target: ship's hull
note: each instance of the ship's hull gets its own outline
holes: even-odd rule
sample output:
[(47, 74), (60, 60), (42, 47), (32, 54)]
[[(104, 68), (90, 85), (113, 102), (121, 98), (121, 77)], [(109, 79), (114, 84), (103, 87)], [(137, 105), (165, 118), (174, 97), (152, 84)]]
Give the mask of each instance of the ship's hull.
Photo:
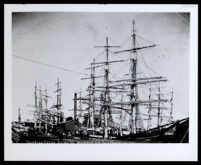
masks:
[[(188, 143), (189, 139), (189, 135), (188, 131), (189, 125), (189, 119), (187, 118), (185, 119), (180, 120), (162, 126), (145, 131), (127, 135), (119, 136), (110, 135), (106, 140), (103, 135), (104, 134), (89, 133), (91, 134), (84, 134), (83, 132), (79, 132), (68, 135), (65, 135), (63, 131), (58, 134), (42, 133), (34, 132), (26, 131), (26, 129), (23, 129), (23, 131), (17, 131), (16, 127), (14, 126), (13, 125), (12, 134), (12, 139), (14, 143)], [(56, 128), (58, 129), (58, 125)], [(65, 129), (61, 129), (59, 130), (63, 130)], [(66, 123), (65, 126), (66, 128)]]

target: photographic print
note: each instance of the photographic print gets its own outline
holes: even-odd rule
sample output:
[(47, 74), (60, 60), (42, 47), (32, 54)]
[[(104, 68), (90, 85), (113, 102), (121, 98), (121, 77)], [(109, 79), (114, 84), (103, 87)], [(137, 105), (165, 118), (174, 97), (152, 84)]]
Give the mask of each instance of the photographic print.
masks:
[(188, 143), (189, 121), (188, 109), (189, 73), (189, 33), (190, 17), (189, 13), (66, 13), (17, 12), (12, 14), (12, 41), (13, 47), (12, 54), (13, 77), (12, 142), (17, 143), (134, 143)]
[[(192, 151), (192, 146), (196, 147), (196, 106), (195, 84), (196, 62), (196, 47), (193, 43), (195, 36), (193, 29), (196, 24), (190, 8), (175, 7), (174, 10), (164, 6), (164, 10), (156, 6), (151, 8), (145, 5), (137, 6), (128, 5), (121, 8), (117, 6), (101, 6), (95, 4), (96, 8), (90, 8), (90, 5), (81, 5), (80, 10), (74, 5), (58, 6), (50, 5), (46, 8), (35, 5), (28, 9), (26, 5), (11, 9), (10, 18), (6, 21), (11, 23), (10, 28), (10, 48), (6, 55), (10, 74), (10, 88), (7, 87), (7, 99), (10, 111), (6, 111), (6, 130), (8, 157), (12, 157), (11, 148), (19, 148), (21, 152), (16, 155), (25, 155), (14, 159), (29, 159), (29, 153), (37, 153), (30, 159), (37, 160), (78, 160), (115, 160), (128, 160), (145, 160), (156, 160), (172, 160), (183, 159), (192, 160), (191, 155), (185, 156), (181, 151)], [(159, 153), (161, 147), (168, 151)], [(48, 155), (52, 155), (56, 153), (56, 158)], [(48, 154), (38, 154), (43, 152)], [(8, 100), (9, 92), (11, 95)]]

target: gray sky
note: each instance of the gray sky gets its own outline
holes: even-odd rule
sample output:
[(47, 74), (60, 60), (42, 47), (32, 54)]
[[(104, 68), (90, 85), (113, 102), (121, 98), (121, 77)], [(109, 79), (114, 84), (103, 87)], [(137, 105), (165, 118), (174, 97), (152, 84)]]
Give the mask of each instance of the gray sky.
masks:
[[(131, 34), (131, 22), (135, 18), (137, 34), (142, 37), (159, 45), (158, 47), (142, 51), (146, 64), (159, 74), (166, 77), (169, 80), (165, 86), (167, 91), (173, 88), (175, 93), (174, 98), (174, 118), (183, 118), (188, 116), (189, 64), (189, 14), (183, 13), (73, 13), (65, 12), (63, 13), (14, 13), (12, 19), (13, 44), (12, 49), (13, 55), (23, 57), (61, 67), (84, 73), (89, 73), (84, 70), (95, 57), (97, 61), (103, 61), (105, 55), (98, 56), (103, 50), (94, 48), (93, 45), (105, 45), (105, 36), (109, 37), (111, 45), (121, 45)], [(55, 96), (52, 92), (56, 89), (55, 83), (59, 77), (62, 82), (62, 103), (64, 106), (64, 111), (66, 115), (71, 115), (67, 110), (73, 108), (73, 98), (74, 92), (78, 92), (81, 87), (83, 91), (88, 85), (88, 81), (83, 81), (79, 80), (85, 75), (68, 72), (34, 63), (26, 61), (13, 57), (12, 63), (13, 69), (13, 81), (12, 88), (13, 94), (12, 99), (12, 119), (17, 120), (18, 107), (22, 108), (22, 120), (33, 117), (28, 113), (31, 108), (27, 107), (27, 104), (34, 104), (34, 87), (36, 80), (43, 88), (47, 87), (49, 95), (52, 95), (49, 105), (56, 102)], [(147, 76), (157, 76), (153, 72), (148, 70), (144, 65), (142, 55), (139, 53), (139, 72), (143, 72)], [(114, 74), (114, 78), (118, 78), (127, 69), (127, 65), (120, 64), (113, 67)], [(110, 58), (117, 60), (121, 58), (125, 60), (128, 56), (122, 54), (114, 57), (111, 53)], [(149, 43), (139, 39), (138, 42), (141, 45), (149, 45)], [(130, 43), (127, 42), (121, 49), (128, 48)], [(101, 69), (97, 74), (102, 75)]]

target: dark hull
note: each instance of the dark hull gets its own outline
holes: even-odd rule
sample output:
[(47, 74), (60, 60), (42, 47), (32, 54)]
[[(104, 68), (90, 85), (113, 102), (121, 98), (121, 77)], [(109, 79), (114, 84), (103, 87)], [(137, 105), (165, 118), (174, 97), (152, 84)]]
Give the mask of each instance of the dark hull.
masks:
[[(12, 132), (12, 141), (15, 143), (188, 143), (189, 141), (189, 118), (179, 120), (175, 122), (168, 124), (155, 128), (142, 132), (138, 132), (138, 133), (131, 135), (133, 134), (122, 136), (111, 136), (110, 135), (108, 139), (103, 139), (103, 136), (94, 136), (86, 135), (74, 134), (70, 136), (62, 136), (62, 132), (58, 133), (58, 127), (57, 130), (57, 134), (53, 134), (39, 133), (37, 131), (33, 132), (27, 132), (25, 131), (21, 132), (17, 132), (13, 127)], [(59, 129), (59, 131), (63, 130), (64, 129)]]

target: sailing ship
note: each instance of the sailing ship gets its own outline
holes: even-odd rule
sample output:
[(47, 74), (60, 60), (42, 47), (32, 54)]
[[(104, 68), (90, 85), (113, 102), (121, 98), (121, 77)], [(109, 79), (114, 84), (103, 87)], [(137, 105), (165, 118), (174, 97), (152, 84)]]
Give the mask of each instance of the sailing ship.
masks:
[[(86, 108), (88, 117), (88, 123), (87, 127), (89, 127), (93, 130), (100, 129), (100, 125), (102, 126), (105, 138), (108, 138), (108, 129), (117, 128), (122, 136), (123, 123), (126, 113), (129, 117), (129, 121), (126, 129), (132, 134), (139, 133), (152, 128), (152, 123), (155, 118), (157, 118), (157, 127), (161, 126), (165, 117), (167, 122), (173, 122), (173, 91), (169, 93), (171, 93), (171, 98), (169, 99), (163, 98), (163, 94), (161, 94), (161, 84), (166, 82), (168, 80), (164, 77), (160, 76), (145, 77), (139, 76), (138, 69), (138, 61), (139, 51), (146, 49), (153, 48), (158, 45), (154, 44), (143, 46), (137, 46), (137, 42), (138, 36), (135, 29), (135, 22), (133, 19), (132, 26), (132, 36), (131, 34), (132, 45), (129, 49), (116, 51), (111, 51), (112, 48), (120, 48), (120, 46), (115, 46), (109, 45), (108, 41), (108, 37), (106, 37), (106, 44), (103, 46), (94, 46), (97, 48), (103, 48), (105, 51), (105, 61), (98, 62), (94, 59), (89, 68), (85, 69), (91, 71), (90, 77), (82, 78), (82, 80), (88, 79), (90, 80), (90, 84), (87, 88), (88, 95), (85, 97), (74, 98), (76, 101), (80, 100), (89, 106)], [(120, 63), (129, 61), (130, 65), (130, 69), (128, 73), (126, 78), (115, 80), (110, 80), (110, 66)], [(113, 54), (128, 53), (129, 55), (128, 59), (112, 60), (110, 57), (111, 52)], [(148, 98), (140, 99), (139, 88), (143, 88), (149, 84), (149, 95), (146, 97)], [(103, 76), (96, 76), (96, 69), (104, 68)], [(96, 85), (96, 80), (103, 78), (103, 85)], [(119, 116), (119, 122), (114, 122), (114, 114)], [(171, 108), (169, 109), (163, 105), (169, 102), (171, 104)], [(117, 98), (111, 99), (113, 94), (121, 96)], [(163, 115), (163, 110), (169, 111), (167, 116)], [(74, 118), (77, 119), (77, 112), (75, 112)], [(78, 110), (75, 105), (75, 111), (84, 111), (82, 110)], [(156, 90), (157, 88), (157, 93), (154, 93), (153, 89)], [(156, 96), (154, 98), (152, 92)], [(141, 111), (142, 108), (146, 110)], [(98, 120), (100, 122), (94, 122)], [(144, 124), (146, 120), (147, 124)], [(81, 114), (84, 112), (80, 112)]]
[[(173, 116), (173, 90), (165, 93), (163, 91), (163, 85), (167, 82), (167, 78), (160, 75), (155, 72), (155, 76), (145, 76), (145, 74), (139, 72), (139, 57), (143, 50), (153, 49), (157, 45), (139, 36), (136, 31), (135, 19), (132, 22), (132, 33), (129, 38), (131, 41), (131, 47), (122, 50), (122, 46), (109, 45), (109, 37), (106, 37), (104, 45), (94, 47), (104, 49), (104, 61), (98, 61), (94, 58), (90, 64), (85, 70), (90, 72), (89, 77), (80, 78), (84, 81), (89, 79), (89, 84), (86, 88), (85, 95), (74, 93), (74, 117), (68, 117), (65, 121), (64, 113), (62, 112), (61, 95), (61, 83), (58, 79), (56, 92), (56, 104), (49, 108), (47, 106), (48, 97), (47, 90), (43, 91), (35, 85), (35, 105), (33, 106), (34, 110), (35, 120), (33, 130), (38, 130), (37, 135), (41, 133), (48, 135), (59, 135), (59, 137), (75, 137), (83, 139), (82, 137), (131, 141), (135, 141), (140, 139), (153, 141), (161, 139), (165, 137), (172, 138), (168, 141), (166, 138), (166, 142), (174, 142), (174, 139), (177, 143), (179, 141), (174, 138), (181, 136), (180, 141), (189, 141), (183, 139), (188, 139), (188, 118), (178, 121), (174, 121)], [(118, 74), (118, 79), (112, 78), (112, 67), (121, 63), (127, 63), (128, 70), (124, 73), (122, 75)], [(139, 38), (144, 40), (149, 44), (141, 46), (137, 43)], [(117, 55), (119, 54), (124, 54), (124, 58), (119, 58), (118, 60), (114, 60), (112, 55)], [(98, 69), (101, 75), (97, 75)], [(45, 106), (42, 105), (44, 101)]]

